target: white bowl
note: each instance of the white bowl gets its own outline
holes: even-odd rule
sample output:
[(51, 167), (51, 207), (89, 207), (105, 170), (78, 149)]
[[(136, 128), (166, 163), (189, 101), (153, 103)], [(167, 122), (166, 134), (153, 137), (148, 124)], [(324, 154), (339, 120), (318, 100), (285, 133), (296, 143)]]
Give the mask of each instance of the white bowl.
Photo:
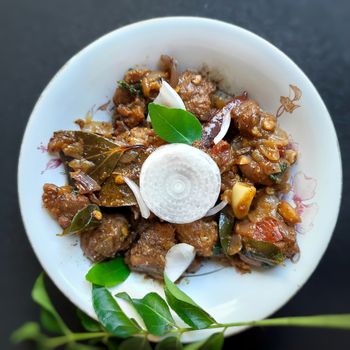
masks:
[[(233, 25), (210, 19), (186, 17), (169, 17), (149, 20), (133, 24), (114, 31), (95, 41), (68, 61), (50, 82), (38, 100), (27, 125), (21, 149), (18, 171), (18, 187), (21, 211), (27, 234), (34, 250), (43, 267), (60, 290), (77, 306), (94, 317), (89, 286), (84, 277), (90, 266), (89, 261), (84, 257), (75, 237), (58, 237), (59, 227), (42, 206), (41, 201), (43, 183), (65, 184), (66, 180), (61, 167), (42, 171), (53, 157), (40, 150), (40, 144), (46, 145), (53, 132), (62, 129), (75, 129), (74, 120), (85, 115), (92, 106), (99, 106), (111, 98), (117, 81), (129, 67), (140, 65), (155, 67), (161, 54), (165, 53), (178, 58), (180, 69), (199, 68), (204, 64), (222, 78), (224, 87), (232, 92), (239, 93), (245, 90), (267, 110), (273, 113), (279, 108), (281, 95), (289, 96), (289, 83), (298, 86), (302, 92), (300, 107), (291, 114), (286, 113), (279, 119), (280, 123), (293, 137), (299, 148), (300, 156), (294, 172), (299, 172), (295, 198), (304, 214), (304, 233), (297, 236), (302, 254), (297, 264), (287, 262), (284, 266), (240, 276), (233, 268), (225, 268), (211, 274), (188, 278), (181, 283), (180, 287), (220, 322), (230, 322), (262, 319), (270, 315), (287, 302), (308, 279), (318, 264), (330, 240), (337, 218), (340, 203), (342, 179), (339, 147), (333, 124), (325, 106), (315, 88), (302, 71), (284, 54), (275, 47), (255, 34)], [(152, 290), (162, 294), (162, 288), (158, 283), (139, 274), (132, 274), (127, 281), (112, 291), (127, 291), (132, 297), (141, 297)], [(183, 336), (184, 342), (199, 339), (209, 331), (200, 331)], [(207, 264), (197, 274), (218, 269), (217, 265)], [(98, 111), (95, 118), (109, 118), (106, 112)], [(227, 329), (226, 334), (235, 334), (241, 328)], [(50, 167), (55, 168), (55, 161), (51, 161)]]

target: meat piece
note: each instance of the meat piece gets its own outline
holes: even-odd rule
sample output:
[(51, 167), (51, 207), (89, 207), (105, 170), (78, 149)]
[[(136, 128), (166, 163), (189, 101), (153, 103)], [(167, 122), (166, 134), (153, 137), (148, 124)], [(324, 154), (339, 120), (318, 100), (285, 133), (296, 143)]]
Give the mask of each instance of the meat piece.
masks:
[(277, 122), (275, 117), (263, 111), (256, 102), (250, 99), (240, 102), (231, 112), (231, 116), (234, 121), (235, 125), (238, 129), (241, 135), (243, 136), (259, 138), (268, 136), (272, 132), (276, 129)]
[(189, 244), (195, 247), (197, 255), (205, 257), (211, 256), (214, 247), (218, 239), (218, 230), (216, 221), (201, 219), (192, 223), (184, 224), (177, 224), (176, 229), (177, 237), (180, 242)]
[(205, 78), (201, 75), (197, 73), (189, 71), (184, 71), (179, 77), (179, 81), (176, 90), (184, 102), (186, 109), (194, 114), (202, 121), (206, 121), (210, 119), (212, 105), (211, 104), (211, 96), (216, 89), (216, 85), (210, 80)]
[(101, 189), (100, 185), (97, 182), (84, 172), (80, 170), (78, 170), (74, 172), (70, 172), (70, 176), (74, 181), (77, 188), (80, 194), (90, 194), (96, 191), (100, 191)]
[(74, 216), (77, 212), (85, 207), (89, 204), (89, 200), (85, 195), (76, 194), (73, 190), (71, 186), (65, 186), (59, 187), (55, 185), (51, 184), (45, 184), (43, 188), (43, 193), (42, 198), (44, 206), (57, 221), (62, 228), (67, 228), (70, 224)]
[(118, 87), (115, 91), (113, 98), (113, 102), (115, 106), (119, 106), (117, 105), (122, 104), (126, 105), (130, 103), (134, 100), (135, 96), (130, 93), (129, 91), (122, 87)]
[(146, 273), (152, 277), (160, 279), (162, 278), (165, 265), (165, 256), (169, 249), (176, 243), (175, 238), (175, 230), (172, 225), (165, 223), (152, 223), (141, 233), (140, 238), (127, 254), (126, 261), (131, 269), (140, 272)]
[(232, 151), (231, 147), (229, 143), (223, 140), (221, 140), (218, 144), (214, 145), (209, 151), (209, 154), (217, 164), (219, 168), (221, 173), (225, 172), (229, 170), (233, 167), (234, 161), (234, 155)]
[(125, 82), (129, 84), (133, 84), (138, 83), (150, 72), (152, 72), (148, 69), (132, 69), (128, 70), (124, 77)]
[(214, 138), (217, 136), (220, 131), (222, 125), (223, 119), (226, 114), (231, 112), (233, 109), (237, 109), (238, 105), (247, 99), (247, 95), (243, 93), (243, 95), (232, 98), (227, 102), (218, 110), (215, 113), (210, 119), (210, 120), (203, 125), (202, 140), (203, 146), (210, 147), (213, 143)]
[(159, 65), (161, 70), (165, 71), (168, 73), (169, 77), (169, 84), (174, 88), (177, 86), (179, 78), (179, 74), (177, 71), (177, 62), (173, 57), (166, 55), (161, 55)]
[[(243, 246), (247, 243), (251, 244), (251, 242), (261, 242), (269, 244), (278, 248), (283, 255), (288, 258), (292, 258), (299, 251), (296, 239), (296, 233), (294, 227), (286, 224), (281, 216), (277, 212), (279, 201), (277, 197), (273, 195), (269, 195), (260, 193), (257, 197), (253, 204), (254, 208), (248, 215), (248, 219), (238, 222), (235, 227), (235, 233), (242, 237)], [(272, 259), (269, 254), (275, 255), (276, 251), (270, 248), (269, 245), (260, 245), (262, 251), (259, 252), (260, 257), (266, 253), (266, 260)], [(254, 260), (254, 256), (250, 256), (249, 258)]]
[(116, 106), (115, 114), (115, 118), (124, 122), (127, 127), (132, 128), (140, 124), (145, 120), (146, 106), (144, 99), (137, 96), (133, 101), (127, 104), (120, 104)]
[(128, 223), (124, 216), (117, 214), (104, 214), (100, 225), (93, 230), (85, 231), (80, 234), (80, 245), (85, 255), (94, 262), (98, 262), (113, 257), (118, 253), (127, 250), (131, 244), (133, 235), (130, 232)]
[(74, 158), (80, 158), (83, 152), (83, 141), (76, 141), (76, 138), (73, 132), (65, 131), (58, 131), (60, 132), (55, 132), (53, 136), (50, 140), (48, 146), (48, 151), (52, 153), (63, 152), (67, 156)]
[(154, 130), (149, 128), (143, 127), (136, 127), (119, 135), (118, 134), (117, 140), (120, 141), (127, 143), (129, 145), (142, 145), (146, 147), (152, 146), (157, 147), (161, 145), (166, 144), (165, 143), (159, 136), (155, 134)]

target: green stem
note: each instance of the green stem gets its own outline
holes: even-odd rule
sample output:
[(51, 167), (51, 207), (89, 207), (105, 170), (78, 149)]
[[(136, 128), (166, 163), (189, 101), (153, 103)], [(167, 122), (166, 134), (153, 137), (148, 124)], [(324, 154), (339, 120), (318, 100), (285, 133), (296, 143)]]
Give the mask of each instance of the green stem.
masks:
[[(280, 318), (266, 319), (258, 321), (233, 322), (231, 323), (221, 323), (213, 324), (205, 329), (211, 329), (224, 328), (225, 330), (230, 327), (247, 326), (273, 326), (305, 327), (331, 328), (344, 329), (350, 329), (350, 314), (345, 314), (341, 315), (324, 315), (314, 316), (292, 317)], [(188, 332), (195, 331), (195, 329), (189, 328), (177, 328), (169, 332), (174, 333), (183, 333)]]
[(93, 333), (72, 333), (68, 335), (51, 338), (50, 338), (44, 341), (45, 345), (46, 346), (50, 348), (55, 348), (62, 345), (76, 341), (79, 341), (93, 339), (98, 338), (109, 337), (110, 335), (109, 333), (103, 332), (95, 332)]

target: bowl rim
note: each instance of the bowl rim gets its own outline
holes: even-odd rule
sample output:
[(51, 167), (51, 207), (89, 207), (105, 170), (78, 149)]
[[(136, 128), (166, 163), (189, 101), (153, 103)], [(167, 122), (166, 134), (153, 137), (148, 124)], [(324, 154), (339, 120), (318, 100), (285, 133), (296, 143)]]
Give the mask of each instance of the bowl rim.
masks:
[[(295, 291), (291, 294), (281, 303), (272, 308), (270, 313), (265, 317), (269, 317), (290, 301), (309, 279), (312, 276), (324, 255), (328, 247), (336, 226), (342, 201), (343, 185), (343, 181), (342, 160), (339, 141), (333, 121), (327, 108), (323, 100), (314, 85), (299, 66), (281, 50), (267, 40), (251, 31), (234, 24), (220, 20), (211, 18), (196, 16), (164, 16), (139, 21), (119, 27), (97, 38), (86, 45), (77, 52), (65, 63), (61, 67), (53, 76), (41, 92), (31, 112), (25, 127), (20, 147), (17, 170), (17, 192), (21, 217), (27, 237), (34, 252), (42, 268), (54, 284), (63, 294), (67, 299), (77, 307), (81, 308), (78, 298), (69, 294), (60, 281), (54, 277), (53, 272), (49, 270), (44, 261), (34, 248), (35, 244), (30, 234), (29, 222), (25, 218), (24, 214), (25, 210), (22, 200), (20, 178), (23, 161), (24, 145), (29, 137), (29, 133), (30, 127), (33, 122), (34, 116), (41, 100), (45, 97), (46, 93), (66, 67), (72, 64), (76, 61), (89, 50), (94, 48), (96, 44), (106, 40), (113, 36), (116, 32), (120, 33), (141, 28), (147, 26), (157, 25), (158, 23), (175, 21), (204, 23), (223, 27), (227, 30), (233, 30), (242, 32), (265, 45), (282, 59), (299, 71), (300, 75), (313, 91), (312, 92), (319, 101), (325, 112), (325, 117), (330, 121), (330, 127), (329, 131), (335, 139), (336, 143), (336, 156), (339, 161), (339, 196), (335, 214), (330, 223), (331, 232), (327, 240), (324, 251), (320, 254), (310, 273), (302, 283), (297, 287)], [(237, 330), (232, 327), (225, 330), (225, 337), (237, 333), (252, 327), (246, 326)]]

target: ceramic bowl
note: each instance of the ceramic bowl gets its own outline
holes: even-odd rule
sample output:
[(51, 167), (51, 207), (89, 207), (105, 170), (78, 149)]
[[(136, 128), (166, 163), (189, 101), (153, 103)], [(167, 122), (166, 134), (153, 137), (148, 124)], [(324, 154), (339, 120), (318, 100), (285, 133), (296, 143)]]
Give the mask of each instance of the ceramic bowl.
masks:
[[(233, 93), (248, 91), (250, 97), (257, 100), (265, 111), (280, 114), (279, 123), (291, 135), (293, 146), (298, 148), (300, 156), (294, 170), (290, 200), (296, 205), (303, 218), (298, 237), (301, 253), (298, 263), (288, 262), (283, 266), (242, 275), (229, 267), (224, 268), (212, 263), (205, 264), (197, 273), (182, 280), (180, 287), (220, 322), (230, 322), (262, 319), (272, 314), (290, 299), (307, 280), (315, 269), (327, 247), (337, 220), (341, 194), (341, 161), (336, 133), (329, 114), (320, 96), (310, 81), (296, 64), (278, 49), (262, 38), (237, 26), (210, 19), (186, 17), (169, 17), (149, 20), (133, 24), (116, 30), (98, 39), (70, 59), (54, 77), (40, 96), (30, 117), (22, 143), (18, 171), (18, 187), (21, 211), (27, 234), (34, 250), (44, 269), (62, 292), (78, 307), (90, 315), (94, 316), (91, 300), (91, 289), (84, 277), (92, 264), (83, 256), (76, 237), (57, 237), (60, 228), (43, 207), (41, 201), (43, 183), (65, 184), (66, 178), (58, 160), (45, 152), (45, 146), (54, 131), (65, 129), (76, 129), (75, 120), (90, 111), (94, 114), (95, 119), (106, 120), (110, 118), (107, 111), (98, 110), (98, 106), (102, 105), (112, 97), (117, 81), (129, 67), (141, 66), (156, 67), (161, 53), (176, 57), (179, 63), (179, 69), (206, 69), (219, 80), (222, 88)], [(133, 297), (139, 298), (152, 291), (162, 294), (162, 288), (159, 283), (134, 272), (125, 283), (113, 289), (113, 294), (118, 291), (126, 291)], [(201, 331), (185, 335), (182, 340), (191, 341), (202, 338), (209, 331)], [(242, 328), (231, 328), (226, 331), (227, 336), (238, 332)], [(127, 312), (131, 312), (124, 303)]]

